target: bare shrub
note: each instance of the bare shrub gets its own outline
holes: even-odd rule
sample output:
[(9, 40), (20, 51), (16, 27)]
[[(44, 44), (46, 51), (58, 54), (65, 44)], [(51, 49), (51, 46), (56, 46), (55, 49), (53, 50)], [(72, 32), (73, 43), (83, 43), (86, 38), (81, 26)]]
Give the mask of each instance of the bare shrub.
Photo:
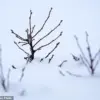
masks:
[[(52, 29), (42, 37), (35, 42), (32, 42), (36, 40), (36, 36), (39, 35), (39, 34), (44, 28), (51, 15), (52, 9), (54, 8), (51, 8), (47, 17), (40, 29), (35, 33), (34, 32), (35, 26), (37, 25), (32, 26), (32, 21), (31, 23), (32, 16), (32, 12), (30, 9), (29, 23), (29, 28), (27, 28), (25, 32), (26, 32), (27, 36), (28, 37), (24, 38), (19, 35), (12, 30), (11, 29), (11, 33), (15, 35), (17, 39), (18, 38), (20, 40), (17, 44), (17, 42), (14, 42), (20, 50), (21, 50), (28, 56), (23, 58), (27, 60), (27, 62), (31, 62), (34, 58), (35, 53), (45, 47), (46, 47), (54, 42), (61, 36), (63, 32), (61, 30), (60, 34), (53, 39), (49, 42), (45, 44), (44, 44), (39, 47), (35, 49), (36, 46), (42, 41), (46, 38), (52, 33), (61, 25), (62, 21), (61, 19), (60, 22)], [(28, 45), (30, 50), (30, 53), (27, 52), (19, 46), (20, 43), (22, 47), (23, 46)]]
[[(9, 89), (9, 81), (10, 73), (10, 69), (8, 70), (7, 79), (4, 77), (4, 75), (2, 63), (2, 59), (1, 54), (2, 50), (1, 49), (1, 44), (0, 46), (0, 84), (5, 92), (7, 92)], [(6, 82), (7, 82), (7, 83), (6, 84)]]
[(86, 38), (87, 48), (86, 49), (88, 53), (88, 57), (87, 58), (83, 51), (79, 43), (78, 37), (76, 36), (74, 36), (78, 47), (80, 51), (81, 55), (80, 53), (80, 58), (83, 63), (88, 70), (91, 75), (94, 75), (95, 74), (95, 70), (96, 70), (98, 63), (99, 65), (100, 59), (100, 48), (94, 56), (93, 55), (91, 51), (91, 49), (88, 38), (89, 36), (87, 32), (86, 33)]

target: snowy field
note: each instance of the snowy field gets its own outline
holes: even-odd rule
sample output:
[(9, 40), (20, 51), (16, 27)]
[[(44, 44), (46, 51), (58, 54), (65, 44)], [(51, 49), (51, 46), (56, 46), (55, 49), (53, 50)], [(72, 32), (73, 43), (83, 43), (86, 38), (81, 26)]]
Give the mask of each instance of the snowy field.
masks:
[[(45, 61), (42, 63), (41, 63), (37, 60), (35, 60), (32, 62), (33, 63), (28, 65), (25, 71), (25, 75), (22, 81), (23, 82), (19, 82), (19, 79), (21, 71), (20, 69), (13, 69), (11, 73), (10, 82), (10, 89), (9, 93), (7, 93), (1, 92), (0, 95), (12, 96), (13, 95), (15, 99), (16, 100), (27, 100), (31, 99), (40, 100), (67, 100), (65, 99), (72, 100), (99, 100), (100, 98), (100, 86), (99, 88), (100, 80), (100, 74), (96, 75), (93, 77), (89, 76), (86, 69), (84, 67), (80, 66), (79, 66), (73, 61), (66, 62), (62, 68), (58, 68), (53, 62), (50, 64), (47, 63), (47, 61)], [(68, 71), (68, 70), (75, 74), (80, 75), (81, 75), (80, 77), (72, 76), (65, 72)], [(59, 71), (63, 72), (64, 76), (63, 75), (59, 73)], [(71, 66), (70, 64), (71, 62)]]
[[(87, 31), (89, 35), (89, 40), (92, 51), (93, 57), (100, 47), (100, 27), (99, 29), (100, 23), (100, 1), (98, 0), (40, 0), (17, 0), (15, 1), (11, 0), (5, 1), (7, 0), (4, 0), (0, 2), (0, 13), (1, 11), (0, 20), (0, 42), (2, 50), (2, 59), (3, 69), (5, 77), (7, 76), (8, 69), (10, 68), (11, 69), (10, 78), (10, 83), (9, 92), (4, 92), (0, 86), (0, 96), (14, 96), (14, 100), (100, 100), (100, 65), (99, 63), (95, 72), (94, 76), (91, 76), (87, 70), (87, 68), (79, 61), (74, 61), (71, 55), (71, 53), (77, 55), (75, 56), (79, 56), (80, 52), (78, 48), (75, 40), (73, 36), (76, 35), (78, 37), (83, 50), (85, 53), (87, 57), (88, 55), (86, 49), (86, 40), (85, 31)], [(63, 19), (63, 22), (61, 26), (49, 37), (43, 41), (39, 45), (43, 44), (47, 42), (57, 35), (60, 31), (64, 31), (62, 37), (58, 39), (55, 43), (59, 41), (61, 42), (58, 48), (52, 53), (55, 55), (50, 64), (48, 64), (48, 59), (44, 59), (41, 63), (40, 60), (41, 58), (45, 57), (45, 56), (51, 49), (51, 48), (55, 46), (55, 44), (52, 45), (36, 53), (34, 61), (28, 65), (24, 64), (27, 62), (23, 59), (26, 55), (21, 51), (18, 48), (13, 42), (18, 40), (11, 34), (10, 29), (14, 29), (18, 34), (22, 36), (26, 36), (25, 31), (28, 26), (28, 20), (30, 8), (33, 11), (32, 22), (33, 25), (36, 24), (36, 27), (35, 32), (40, 28), (44, 21), (50, 9), (50, 7), (54, 7), (50, 18), (44, 29), (37, 38), (37, 40), (46, 33), (50, 30), (56, 25), (57, 25), (59, 21)], [(21, 82), (19, 80), (22, 73), (22, 68), (25, 67), (26, 66), (25, 73), (24, 71), (24, 76)], [(64, 60), (68, 60), (65, 62), (61, 68), (57, 66)], [(11, 67), (13, 64), (16, 68), (15, 70)]]

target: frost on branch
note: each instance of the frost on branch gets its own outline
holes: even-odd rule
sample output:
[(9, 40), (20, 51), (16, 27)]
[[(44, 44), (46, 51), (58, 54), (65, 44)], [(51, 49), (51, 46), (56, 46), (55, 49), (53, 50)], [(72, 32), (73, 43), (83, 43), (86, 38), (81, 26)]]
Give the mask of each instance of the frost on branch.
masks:
[[(46, 38), (52, 33), (60, 26), (63, 21), (64, 20), (60, 20), (58, 24), (48, 32), (43, 36), (35, 42), (37, 34), (38, 36), (44, 28), (51, 15), (52, 9), (54, 8), (51, 8), (49, 12), (47, 17), (42, 25), (39, 30), (35, 33), (34, 30), (36, 26), (37, 25), (32, 25), (32, 20), (31, 22), (32, 16), (32, 12), (30, 9), (29, 22), (29, 28), (27, 28), (25, 32), (26, 32), (27, 37), (25, 38), (19, 35), (12, 30), (11, 29), (11, 33), (15, 35), (17, 39), (18, 38), (20, 40), (17, 44), (17, 42), (14, 42), (19, 49), (24, 52), (24, 53), (28, 56), (23, 58), (27, 60), (27, 62), (32, 62), (30, 61), (34, 60), (35, 53), (38, 51), (39, 51), (45, 47), (49, 46), (50, 45), (54, 42), (61, 37), (63, 32), (61, 31), (58, 36), (57, 36), (51, 40), (49, 40), (51, 41), (45, 44), (40, 45), (42, 46), (36, 48), (37, 45)], [(29, 53), (23, 49), (23, 48), (18, 45), (21, 44), (21, 46), (26, 46), (27, 44), (30, 50), (30, 52)], [(54, 49), (55, 50), (57, 47)], [(51, 54), (53, 51), (50, 53)], [(57, 44), (56, 46), (58, 46)]]
[(77, 36), (74, 36), (78, 47), (80, 51), (81, 55), (80, 53), (80, 58), (83, 63), (91, 75), (94, 75), (95, 74), (95, 70), (96, 70), (98, 63), (99, 65), (100, 59), (100, 48), (94, 56), (93, 55), (91, 51), (91, 46), (90, 46), (88, 37), (89, 37), (88, 33), (86, 31), (86, 38), (87, 48), (86, 49), (88, 53), (88, 57), (87, 58), (83, 51), (79, 43), (79, 40)]

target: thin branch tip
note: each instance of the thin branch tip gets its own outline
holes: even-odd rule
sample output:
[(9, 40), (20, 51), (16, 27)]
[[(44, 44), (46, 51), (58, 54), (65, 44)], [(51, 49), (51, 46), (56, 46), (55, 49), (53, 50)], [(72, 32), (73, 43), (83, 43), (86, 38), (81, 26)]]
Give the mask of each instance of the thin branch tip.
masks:
[(74, 37), (77, 41), (78, 39), (78, 38), (75, 34)]
[(15, 45), (16, 44), (18, 43), (14, 41)]
[(61, 19), (59, 25), (64, 21), (62, 20)]
[(60, 31), (60, 36), (62, 36), (63, 30), (61, 33)]
[(14, 32), (11, 28), (11, 33), (15, 33)]
[(32, 15), (32, 10), (30, 10), (30, 14)]
[(51, 11), (53, 8), (54, 7), (51, 7)]
[(63, 20), (60, 21), (63, 22)]
[(52, 6), (49, 12), (49, 15), (53, 9)]
[(89, 36), (87, 31), (85, 31), (87, 38)]
[(59, 42), (55, 45), (59, 45), (61, 43)]

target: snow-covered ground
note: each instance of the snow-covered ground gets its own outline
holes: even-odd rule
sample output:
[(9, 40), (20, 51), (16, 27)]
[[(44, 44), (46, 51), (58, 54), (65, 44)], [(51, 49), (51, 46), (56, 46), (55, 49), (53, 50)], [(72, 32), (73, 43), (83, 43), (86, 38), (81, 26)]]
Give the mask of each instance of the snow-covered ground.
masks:
[[(1, 92), (0, 95), (7, 95), (14, 96), (15, 100), (27, 100), (31, 99), (40, 100), (67, 100), (65, 99), (72, 100), (99, 100), (100, 98), (100, 78), (100, 74), (96, 75), (93, 77), (89, 76), (86, 69), (82, 66), (78, 65), (78, 63), (77, 63), (72, 60), (65, 63), (62, 68), (60, 68), (56, 65), (55, 65), (53, 61), (49, 64), (48, 65), (47, 60), (41, 63), (37, 59), (32, 62), (32, 63), (28, 65), (25, 71), (25, 74), (23, 78), (22, 82), (19, 82), (19, 78), (21, 73), (21, 69), (12, 69), (11, 73), (10, 82), (10, 89), (9, 93), (5, 93)], [(75, 74), (80, 75), (82, 76), (80, 77), (72, 76), (65, 72), (68, 71), (69, 71)], [(65, 76), (59, 73), (60, 70)]]

